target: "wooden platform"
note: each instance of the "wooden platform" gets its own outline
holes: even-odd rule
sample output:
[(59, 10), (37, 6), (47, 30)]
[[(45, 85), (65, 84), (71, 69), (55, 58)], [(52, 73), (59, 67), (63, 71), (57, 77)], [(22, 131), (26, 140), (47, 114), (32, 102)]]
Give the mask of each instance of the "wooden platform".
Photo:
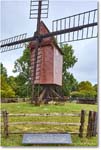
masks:
[(33, 134), (25, 134), (23, 135), (23, 139), (22, 143), (25, 144), (72, 144), (71, 135), (67, 133), (35, 133)]

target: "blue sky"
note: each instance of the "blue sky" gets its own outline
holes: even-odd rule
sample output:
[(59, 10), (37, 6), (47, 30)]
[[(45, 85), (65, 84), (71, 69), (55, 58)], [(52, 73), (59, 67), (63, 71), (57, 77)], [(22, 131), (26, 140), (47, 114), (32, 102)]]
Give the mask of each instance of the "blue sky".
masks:
[[(36, 20), (30, 19), (29, 18), (30, 0), (2, 0), (1, 3), (1, 39), (3, 39), (17, 35), (28, 32), (28, 37), (33, 35), (33, 34), (36, 29)], [(75, 77), (79, 82), (84, 80), (88, 80), (94, 84), (97, 82), (97, 39), (89, 39), (91, 40), (78, 41), (70, 43), (73, 47), (74, 51), (74, 53), (78, 59), (78, 61), (73, 68), (72, 67), (69, 71), (73, 73)], [(52, 26), (52, 20), (58, 19), (64, 17), (90, 10), (97, 8), (97, 1), (86, 1), (88, 0), (83, 1), (71, 0), (73, 1), (63, 0), (65, 1), (55, 0), (50, 0), (49, 9), (49, 14), (48, 19), (43, 20), (48, 27), (51, 32)], [(12, 72), (14, 65), (15, 60), (21, 56), (23, 51), (23, 49), (18, 49), (16, 50), (5, 53), (2, 53), (1, 58), (1, 60), (4, 65), (7, 69), (8, 73), (8, 75), (17, 75), (13, 73)]]

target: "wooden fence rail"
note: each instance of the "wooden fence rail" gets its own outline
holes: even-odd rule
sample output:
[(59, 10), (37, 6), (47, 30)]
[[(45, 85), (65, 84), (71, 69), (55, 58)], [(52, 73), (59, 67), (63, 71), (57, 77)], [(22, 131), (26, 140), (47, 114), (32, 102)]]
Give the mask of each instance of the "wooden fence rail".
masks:
[[(9, 130), (9, 126), (22, 125), (32, 124), (35, 125), (55, 125), (64, 126), (62, 125), (69, 126), (79, 126), (79, 131), (73, 132), (75, 133), (79, 133), (79, 137), (83, 137), (84, 133), (85, 120), (86, 112), (85, 110), (81, 110), (81, 113), (80, 114), (76, 114), (70, 113), (72, 114), (64, 113), (54, 113), (38, 114), (37, 113), (31, 114), (10, 114), (6, 111), (3, 111), (1, 116), (3, 117), (3, 123), (2, 121), (1, 126), (3, 126), (3, 132), (5, 137), (8, 137), (9, 134), (19, 134), (23, 132), (10, 132)], [(30, 122), (32, 121), (28, 122), (30, 121), (24, 122), (14, 122), (10, 123), (8, 118), (13, 117), (18, 117), (16, 116), (23, 117), (27, 117), (31, 116), (38, 117), (38, 116), (40, 117), (44, 116), (42, 117), (53, 116), (65, 116), (76, 117), (80, 117), (80, 122), (78, 123), (62, 122), (51, 122), (45, 121), (47, 122), (41, 121), (43, 122), (38, 121)], [(96, 133), (97, 127), (97, 113), (95, 112), (92, 113), (90, 110), (89, 115), (88, 123), (87, 132), (87, 137), (94, 136), (96, 136), (97, 132)]]
[(1, 103), (15, 103), (22, 102), (26, 102), (30, 101), (30, 98), (1, 98)]
[(76, 117), (80, 117), (82, 115), (80, 114), (75, 114), (71, 113), (73, 114), (63, 113), (51, 113), (47, 114), (49, 113), (43, 114), (39, 114), (35, 113), (33, 114), (9, 114), (10, 117), (19, 116), (43, 116), (41, 117), (48, 116), (67, 116)]
[(17, 122), (13, 123), (9, 123), (8, 125), (22, 125), (20, 124), (24, 125), (22, 124), (28, 124), (41, 125), (46, 125), (44, 124), (49, 125), (63, 125), (76, 126), (80, 126), (80, 123), (72, 123), (58, 122)]

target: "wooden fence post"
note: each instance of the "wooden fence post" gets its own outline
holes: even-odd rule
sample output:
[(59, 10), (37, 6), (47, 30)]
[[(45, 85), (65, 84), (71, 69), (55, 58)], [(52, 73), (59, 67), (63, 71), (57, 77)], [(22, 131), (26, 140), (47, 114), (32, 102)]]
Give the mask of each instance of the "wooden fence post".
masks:
[(9, 135), (8, 130), (8, 112), (6, 111), (1, 112), (3, 113), (3, 117), (4, 129), (4, 136), (7, 137), (8, 137), (8, 133)]
[(97, 132), (97, 112), (93, 112), (93, 129), (92, 136), (96, 136)]
[(92, 136), (93, 126), (93, 112), (91, 111), (89, 111), (88, 121), (87, 132), (87, 137), (91, 137)]
[(84, 125), (85, 121), (85, 117), (86, 111), (85, 110), (81, 110), (81, 116), (80, 121), (81, 125), (80, 123), (79, 133), (79, 137), (83, 137)]

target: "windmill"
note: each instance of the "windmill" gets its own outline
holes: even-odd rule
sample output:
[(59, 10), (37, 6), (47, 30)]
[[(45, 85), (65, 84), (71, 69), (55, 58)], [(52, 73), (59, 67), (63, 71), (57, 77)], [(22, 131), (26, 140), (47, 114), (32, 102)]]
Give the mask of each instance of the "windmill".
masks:
[[(38, 75), (37, 74), (38, 58), (40, 49), (43, 45), (45, 47), (47, 44), (53, 46), (59, 50), (62, 55), (62, 53), (60, 47), (59, 47), (61, 44), (73, 41), (83, 40), (85, 39), (96, 38), (97, 36), (97, 9), (92, 10), (77, 14), (67, 17), (52, 21), (52, 32), (49, 32), (49, 31), (45, 25), (41, 20), (43, 18), (47, 18), (48, 16), (49, 0), (31, 0), (30, 3), (30, 19), (36, 19), (37, 21), (37, 27), (34, 36), (26, 38), (26, 33), (10, 38), (0, 41), (0, 51), (1, 53), (9, 51), (20, 48), (25, 44), (23, 43), (29, 42), (29, 48), (33, 50), (31, 50), (31, 56), (34, 56), (30, 59), (32, 60), (33, 58), (34, 60), (32, 64), (32, 79), (32, 103), (34, 99), (36, 105), (38, 101), (41, 100), (46, 97), (50, 97), (54, 95), (55, 95), (60, 98), (62, 97), (62, 96), (58, 90), (60, 88), (56, 88), (61, 86), (61, 83), (55, 84), (57, 83), (52, 82), (52, 85), (49, 81), (49, 83), (43, 82), (42, 84), (43, 88), (39, 95), (38, 100), (35, 96), (35, 91), (34, 93), (35, 85), (39, 84), (35, 81)], [(62, 64), (62, 57), (59, 55), (57, 55), (61, 57), (61, 66)], [(41, 32), (41, 26), (43, 31), (44, 30), (45, 31)], [(52, 68), (54, 74), (54, 68)], [(61, 67), (60, 71), (60, 73), (62, 69)], [(59, 79), (60, 80), (62, 73)], [(41, 85), (40, 82), (38, 83)], [(58, 44), (56, 42), (57, 40)], [(56, 57), (57, 59), (59, 58), (57, 57)], [(55, 39), (56, 37), (56, 41)]]

